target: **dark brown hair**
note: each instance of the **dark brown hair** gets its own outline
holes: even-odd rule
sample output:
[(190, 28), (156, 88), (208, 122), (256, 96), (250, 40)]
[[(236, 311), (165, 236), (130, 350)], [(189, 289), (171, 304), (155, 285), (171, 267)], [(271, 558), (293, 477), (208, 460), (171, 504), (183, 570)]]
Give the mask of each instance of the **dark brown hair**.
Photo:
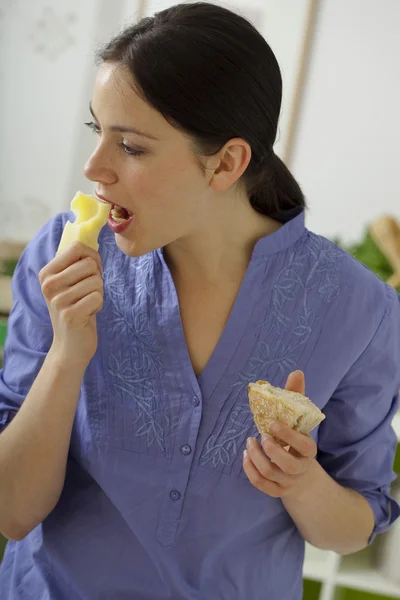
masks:
[(244, 18), (227, 9), (210, 3), (197, 2), (176, 5), (127, 27), (100, 50), (98, 60), (118, 63), (128, 68), (145, 100), (172, 124), (190, 136), (197, 151), (204, 155), (211, 155), (219, 151), (230, 138), (239, 137), (248, 142), (252, 150), (252, 157), (243, 177), (252, 207), (264, 215), (273, 216), (284, 210), (305, 206), (305, 199), (299, 185), (279, 157), (273, 152), (282, 100), (282, 81), (279, 65), (269, 45), (255, 27)]

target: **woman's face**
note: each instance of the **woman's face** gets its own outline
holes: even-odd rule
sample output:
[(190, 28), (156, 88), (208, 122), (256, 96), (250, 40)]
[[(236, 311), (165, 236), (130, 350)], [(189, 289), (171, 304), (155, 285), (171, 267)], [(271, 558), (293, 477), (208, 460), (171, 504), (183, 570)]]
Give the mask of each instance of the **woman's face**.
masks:
[(96, 184), (96, 192), (112, 203), (116, 203), (134, 214), (134, 219), (124, 232), (116, 235), (117, 246), (129, 256), (139, 256), (199, 231), (206, 226), (209, 219), (212, 194), (205, 175), (192, 148), (190, 139), (168, 123), (160, 113), (143, 101), (133, 89), (132, 80), (126, 70), (112, 63), (104, 63), (97, 73), (92, 101), (93, 122), (92, 127), (99, 136), (96, 148), (85, 166), (85, 176)]

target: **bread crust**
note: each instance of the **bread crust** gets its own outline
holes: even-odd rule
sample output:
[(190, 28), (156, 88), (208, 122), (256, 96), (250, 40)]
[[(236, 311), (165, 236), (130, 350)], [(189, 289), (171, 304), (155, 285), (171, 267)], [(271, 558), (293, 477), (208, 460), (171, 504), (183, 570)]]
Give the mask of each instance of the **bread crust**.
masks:
[(325, 419), (325, 415), (321, 411), (312, 401), (301, 393), (289, 391), (284, 389), (272, 386), (269, 382), (260, 380), (254, 383), (250, 382), (248, 385), (248, 395), (250, 407), (259, 433), (272, 435), (269, 429), (270, 424), (273, 420), (277, 420), (302, 433), (307, 434), (311, 431)]

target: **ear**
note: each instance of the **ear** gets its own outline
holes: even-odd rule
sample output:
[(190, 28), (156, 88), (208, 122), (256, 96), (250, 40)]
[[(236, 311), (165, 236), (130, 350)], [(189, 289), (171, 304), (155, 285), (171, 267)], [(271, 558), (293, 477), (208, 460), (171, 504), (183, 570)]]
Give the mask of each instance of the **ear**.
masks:
[(233, 138), (227, 142), (217, 154), (209, 158), (206, 167), (210, 177), (209, 186), (217, 191), (226, 191), (239, 179), (246, 169), (251, 159), (252, 154), (250, 145), (241, 138)]

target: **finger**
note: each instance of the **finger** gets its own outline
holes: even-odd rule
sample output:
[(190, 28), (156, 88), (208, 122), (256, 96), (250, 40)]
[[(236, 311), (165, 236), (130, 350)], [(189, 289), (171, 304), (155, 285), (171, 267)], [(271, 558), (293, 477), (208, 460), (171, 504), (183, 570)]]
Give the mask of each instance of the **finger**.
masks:
[(278, 442), (268, 435), (262, 435), (262, 447), (265, 453), (276, 466), (280, 468), (281, 471), (287, 475), (292, 476), (300, 475), (305, 472), (308, 463), (308, 459), (301, 457), (297, 457), (284, 449)]
[(300, 370), (296, 370), (289, 374), (286, 384), (285, 388), (286, 390), (300, 393), (304, 395), (305, 393), (305, 380), (304, 373)]
[(103, 279), (97, 274), (89, 277), (69, 288), (58, 295), (53, 299), (52, 304), (57, 310), (61, 310), (66, 307), (75, 304), (88, 295), (95, 291), (103, 293)]
[(277, 438), (289, 446), (299, 454), (299, 456), (309, 458), (314, 458), (317, 453), (317, 447), (315, 442), (310, 435), (301, 433), (289, 427), (285, 424), (274, 420), (270, 425), (269, 429), (273, 436)]
[(249, 455), (248, 450), (245, 450), (243, 457), (243, 469), (252, 485), (262, 492), (274, 498), (280, 498), (282, 495), (282, 489), (279, 484), (274, 481), (267, 479), (261, 475), (260, 471), (256, 468)]
[(98, 266), (97, 262), (91, 257), (87, 257), (71, 265), (60, 273), (48, 276), (42, 284), (42, 291), (45, 297), (49, 299), (53, 297), (58, 293), (93, 275), (99, 275)]
[(54, 291), (67, 288), (92, 275), (99, 275), (98, 263), (91, 257), (86, 257), (71, 265), (62, 272), (47, 276), (41, 288), (50, 288)]
[(247, 442), (247, 450), (250, 458), (255, 467), (263, 478), (274, 481), (282, 484), (287, 477), (278, 466), (273, 464), (263, 451), (255, 438), (249, 438)]
[(66, 322), (71, 322), (75, 320), (82, 321), (92, 316), (101, 310), (103, 305), (103, 295), (98, 291), (94, 291), (83, 298), (73, 305), (68, 307), (64, 310), (64, 318)]
[(282, 491), (279, 485), (273, 481), (267, 480), (263, 477), (255, 466), (251, 459), (247, 450), (246, 450), (243, 457), (243, 469), (252, 485), (261, 491), (273, 497), (277, 498), (281, 496)]
[(39, 276), (40, 282), (46, 276), (53, 275), (61, 272), (74, 263), (78, 262), (83, 258), (90, 257), (95, 260), (101, 273), (103, 272), (101, 258), (98, 252), (80, 242), (74, 242), (59, 254), (57, 254), (54, 259), (40, 271)]
[(54, 276), (55, 282), (61, 278), (62, 278), (63, 286), (66, 287), (74, 285), (80, 281), (92, 275), (99, 275), (98, 263), (91, 257), (86, 257), (66, 268), (63, 272), (58, 274)]

